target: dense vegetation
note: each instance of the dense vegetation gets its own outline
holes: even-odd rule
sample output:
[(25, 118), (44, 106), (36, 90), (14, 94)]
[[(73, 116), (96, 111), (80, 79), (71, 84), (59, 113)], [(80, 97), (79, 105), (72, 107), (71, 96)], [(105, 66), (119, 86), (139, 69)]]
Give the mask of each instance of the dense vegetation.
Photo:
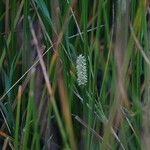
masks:
[(150, 146), (150, 103), (150, 56), (149, 52), (150, 46), (150, 10), (148, 0), (71, 0), (0, 0), (0, 149), (42, 150), (51, 149), (70, 149), (74, 150), (79, 149), (93, 150), (100, 149), (111, 149), (136, 150), (141, 149), (148, 150)]

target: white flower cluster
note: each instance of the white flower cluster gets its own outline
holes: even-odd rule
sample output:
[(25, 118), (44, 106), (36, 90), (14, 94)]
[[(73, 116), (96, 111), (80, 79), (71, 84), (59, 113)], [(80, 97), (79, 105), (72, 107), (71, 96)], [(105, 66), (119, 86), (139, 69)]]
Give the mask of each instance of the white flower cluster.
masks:
[(86, 60), (85, 58), (82, 54), (78, 56), (76, 62), (77, 76), (77, 81), (79, 86), (84, 85), (86, 85), (87, 81), (87, 75)]

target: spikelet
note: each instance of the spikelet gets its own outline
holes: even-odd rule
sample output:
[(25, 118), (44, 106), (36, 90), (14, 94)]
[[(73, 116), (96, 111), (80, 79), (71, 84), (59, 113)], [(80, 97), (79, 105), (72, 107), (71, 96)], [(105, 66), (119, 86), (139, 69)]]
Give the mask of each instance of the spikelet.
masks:
[(78, 56), (76, 62), (77, 76), (77, 81), (79, 86), (84, 85), (86, 85), (87, 81), (87, 75), (86, 60), (85, 58), (82, 54)]

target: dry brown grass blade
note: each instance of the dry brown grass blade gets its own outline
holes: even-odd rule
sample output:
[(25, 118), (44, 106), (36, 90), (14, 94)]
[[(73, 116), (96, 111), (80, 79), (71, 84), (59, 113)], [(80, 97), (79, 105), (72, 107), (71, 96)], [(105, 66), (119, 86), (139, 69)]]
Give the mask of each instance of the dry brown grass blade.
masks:
[(77, 116), (76, 115), (75, 119), (86, 128), (89, 130), (90, 130), (90, 131), (98, 140), (102, 141), (103, 139), (95, 130), (87, 126), (89, 125), (79, 117)]
[(49, 95), (52, 96), (52, 90), (51, 86), (47, 73), (45, 64), (43, 59), (42, 54), (40, 49), (41, 49), (38, 44), (38, 41), (34, 30), (33, 27), (32, 23), (30, 18), (29, 17), (30, 28), (33, 39), (34, 44), (36, 48), (40, 63), (44, 77), (48, 91)]
[[(146, 75), (146, 77), (145, 82), (146, 80), (145, 89), (144, 101), (145, 101), (143, 109), (143, 115), (142, 130), (142, 148), (146, 150), (149, 150), (150, 146), (150, 118), (149, 120), (150, 116), (150, 109), (149, 111), (150, 103), (150, 71), (149, 73), (150, 66), (147, 66)], [(147, 28), (148, 44), (148, 50), (150, 50), (150, 1), (148, 2), (147, 0), (148, 5), (147, 6)], [(150, 60), (150, 58), (149, 51), (147, 54), (146, 52), (148, 60)]]
[[(150, 113), (149, 108), (150, 104), (149, 97), (149, 71), (147, 73), (146, 83), (144, 85), (144, 89), (142, 89), (146, 91), (146, 93), (144, 97), (145, 105), (144, 103), (143, 110), (143, 117), (142, 130), (141, 134), (142, 140), (142, 148), (146, 150), (149, 150), (150, 145), (149, 140), (150, 142), (150, 132), (149, 128), (150, 120), (149, 121)], [(150, 69), (150, 62), (149, 58), (146, 54), (139, 42), (138, 39), (135, 34), (131, 25), (130, 23), (130, 29), (135, 43), (137, 47), (145, 61), (148, 67), (146, 68)], [(150, 40), (149, 37), (150, 39), (150, 24), (148, 24), (148, 40)], [(149, 45), (147, 46), (150, 46), (149, 41), (148, 43)]]
[[(68, 103), (67, 99), (64, 93), (65, 93), (64, 87), (61, 85), (63, 85), (62, 80), (63, 79), (59, 80), (58, 79), (59, 86), (61, 89), (60, 88), (60, 93), (62, 105), (64, 111), (63, 112), (65, 118), (64, 118), (67, 125), (68, 135), (69, 133), (69, 138), (72, 149), (76, 150), (76, 145), (75, 143), (73, 131), (72, 126), (71, 118), (69, 110), (69, 106), (67, 105)], [(38, 44), (38, 41), (34, 30), (33, 27), (30, 17), (29, 20), (31, 33), (33, 37), (34, 44), (36, 48), (40, 62), (42, 70), (46, 84), (46, 85), (48, 92), (48, 93), (50, 97), (53, 96), (52, 89), (48, 76), (46, 69), (46, 67), (41, 53), (40, 48)], [(57, 45), (59, 45), (58, 43), (60, 42), (58, 42)], [(56, 51), (54, 52), (57, 52), (57, 48)], [(54, 53), (57, 54), (58, 56), (58, 53)]]
[(135, 34), (131, 25), (130, 24), (130, 29), (132, 33), (133, 39), (134, 37), (134, 41), (137, 47), (141, 54), (148, 66), (150, 69), (150, 61), (146, 54), (145, 53), (137, 38)]
[(1, 130), (0, 131), (0, 136), (4, 138), (9, 138), (12, 142), (13, 140), (13, 138), (12, 138), (4, 132)]
[[(122, 120), (122, 115), (120, 109), (120, 105), (124, 106), (129, 109), (130, 108), (130, 104), (128, 98), (124, 83), (125, 78), (124, 80), (122, 73), (123, 75), (123, 63), (125, 55), (125, 54), (127, 47), (127, 36), (128, 32), (127, 30), (123, 30), (123, 28), (127, 28), (128, 26), (128, 22), (129, 20), (127, 11), (125, 14), (121, 7), (119, 8), (120, 12), (118, 14), (118, 20), (116, 22), (116, 30), (115, 41), (114, 52), (116, 68), (116, 97), (117, 103), (115, 104), (119, 105), (115, 108), (117, 108), (115, 115), (115, 119), (114, 124), (115, 124), (115, 128), (118, 129)], [(122, 2), (120, 2), (120, 5), (122, 5)], [(127, 2), (126, 3), (126, 5), (129, 5)], [(125, 20), (126, 22), (123, 21)], [(122, 19), (123, 18), (125, 19)]]
[[(72, 149), (75, 150), (77, 149), (76, 146), (75, 138), (74, 135), (72, 122), (70, 110), (69, 109), (68, 98), (64, 83), (63, 78), (62, 72), (62, 68), (61, 59), (59, 53), (59, 45), (61, 42), (65, 28), (66, 23), (69, 11), (68, 12), (65, 17), (63, 23), (61, 30), (58, 36), (54, 33), (53, 35), (53, 39), (55, 43), (56, 41), (56, 45), (54, 45), (54, 50), (56, 54), (57, 58), (57, 69), (58, 85), (60, 97), (61, 106), (63, 115), (63, 117), (65, 121), (66, 128), (69, 136), (69, 141)], [(57, 18), (56, 20), (57, 13), (56, 13), (52, 15), (54, 23), (56, 26), (57, 28)], [(56, 9), (56, 2), (55, 4), (55, 8), (53, 4), (53, 8), (54, 12), (52, 13), (57, 12)], [(72, 6), (74, 4), (73, 1), (70, 5)]]
[(8, 143), (9, 141), (8, 140), (10, 139), (6, 138), (4, 141), (2, 148), (2, 150), (7, 150)]
[(58, 78), (58, 83), (60, 96), (61, 104), (63, 115), (66, 125), (66, 127), (68, 131), (70, 143), (72, 145), (72, 149), (75, 150), (76, 148), (76, 146), (74, 136), (72, 123), (71, 114), (69, 109), (68, 98), (65, 88), (62, 75), (61, 64), (60, 60), (58, 60), (57, 65), (58, 74), (57, 72)]

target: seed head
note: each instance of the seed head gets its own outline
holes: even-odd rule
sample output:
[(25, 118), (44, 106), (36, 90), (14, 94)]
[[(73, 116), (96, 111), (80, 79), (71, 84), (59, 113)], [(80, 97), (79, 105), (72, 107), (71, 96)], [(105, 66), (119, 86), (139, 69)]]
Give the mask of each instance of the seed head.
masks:
[(87, 81), (87, 75), (86, 60), (85, 58), (82, 54), (78, 56), (76, 62), (77, 76), (77, 81), (79, 86), (84, 85), (86, 85)]

